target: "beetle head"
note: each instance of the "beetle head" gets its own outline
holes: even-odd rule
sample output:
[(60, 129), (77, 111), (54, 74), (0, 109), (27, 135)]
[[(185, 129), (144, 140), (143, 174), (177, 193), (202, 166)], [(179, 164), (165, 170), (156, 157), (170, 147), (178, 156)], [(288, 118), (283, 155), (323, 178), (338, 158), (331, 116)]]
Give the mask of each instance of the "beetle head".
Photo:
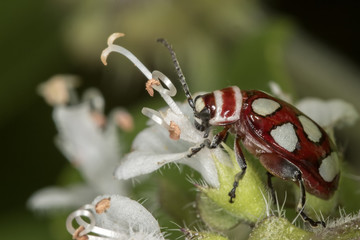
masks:
[(212, 117), (214, 116), (214, 112), (216, 111), (216, 108), (214, 104), (211, 104), (211, 94), (206, 94), (202, 95), (197, 95), (194, 101), (194, 113), (195, 117), (201, 120), (201, 125), (208, 126), (209, 126), (209, 122)]

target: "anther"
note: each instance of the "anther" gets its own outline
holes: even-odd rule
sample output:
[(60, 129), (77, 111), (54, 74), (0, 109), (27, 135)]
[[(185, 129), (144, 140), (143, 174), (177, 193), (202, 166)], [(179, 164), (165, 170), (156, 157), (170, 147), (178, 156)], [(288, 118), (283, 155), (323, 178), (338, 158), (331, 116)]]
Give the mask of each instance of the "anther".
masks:
[(124, 131), (129, 132), (133, 130), (134, 128), (134, 121), (132, 115), (126, 111), (125, 111), (119, 110), (121, 111), (116, 112), (115, 117), (115, 121), (117, 125), (118, 126)]
[(168, 132), (169, 130), (170, 138), (174, 140), (179, 140), (180, 138), (181, 131), (179, 127), (175, 122), (171, 121), (170, 122), (170, 126)]
[(95, 210), (97, 214), (101, 214), (105, 212), (106, 210), (110, 208), (110, 198), (105, 198), (103, 199), (96, 204), (95, 209)]
[(152, 97), (154, 96), (154, 92), (153, 85), (160, 86), (160, 81), (155, 79), (149, 79), (146, 83), (146, 89), (150, 96)]
[(75, 231), (72, 236), (72, 239), (79, 240), (87, 240), (88, 238), (88, 236), (86, 235), (80, 236), (81, 232), (83, 232), (85, 230), (84, 226), (79, 226)]

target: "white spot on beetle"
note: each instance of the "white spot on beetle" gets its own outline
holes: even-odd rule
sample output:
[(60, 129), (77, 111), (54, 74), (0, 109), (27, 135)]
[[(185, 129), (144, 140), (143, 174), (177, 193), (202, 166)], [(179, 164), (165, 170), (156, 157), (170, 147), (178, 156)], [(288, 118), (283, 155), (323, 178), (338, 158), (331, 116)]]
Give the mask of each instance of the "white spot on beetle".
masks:
[(321, 177), (327, 182), (331, 182), (339, 172), (340, 168), (339, 164), (339, 160), (337, 154), (334, 152), (332, 152), (332, 153), (322, 160), (321, 164), (319, 168), (319, 172)]
[(254, 112), (262, 116), (266, 116), (272, 114), (277, 110), (280, 108), (280, 104), (277, 102), (273, 100), (265, 98), (257, 98), (259, 99), (255, 99), (252, 104), (252, 108)]
[(195, 105), (195, 109), (197, 112), (201, 112), (205, 106), (205, 105), (204, 101), (202, 97), (200, 97), (196, 99)]
[(313, 121), (306, 117), (302, 115), (298, 117), (303, 127), (304, 131), (307, 135), (308, 138), (313, 142), (318, 143), (320, 140), (322, 136), (322, 134), (320, 130), (316, 124)]
[(296, 146), (298, 142), (298, 138), (295, 131), (294, 126), (294, 125), (288, 122), (288, 123), (283, 124), (278, 126), (272, 130), (271, 131), (270, 133), (273, 138), (277, 144), (278, 144), (285, 149), (290, 152), (293, 152), (296, 148)]

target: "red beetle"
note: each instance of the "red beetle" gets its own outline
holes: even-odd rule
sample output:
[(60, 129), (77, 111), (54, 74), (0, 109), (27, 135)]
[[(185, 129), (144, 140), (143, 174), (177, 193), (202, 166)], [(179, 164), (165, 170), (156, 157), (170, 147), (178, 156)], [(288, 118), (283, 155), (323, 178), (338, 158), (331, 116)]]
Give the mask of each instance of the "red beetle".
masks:
[[(244, 175), (247, 167), (245, 159), (240, 146), (240, 141), (249, 152), (257, 157), (268, 172), (268, 184), (274, 197), (274, 192), (270, 177), (275, 176), (285, 180), (291, 180), (297, 182), (300, 187), (300, 200), (297, 208), (302, 218), (313, 226), (325, 225), (324, 221), (315, 221), (307, 216), (303, 211), (306, 198), (305, 191), (323, 199), (329, 199), (337, 188), (339, 180), (339, 161), (335, 147), (328, 135), (320, 126), (296, 108), (288, 103), (257, 90), (244, 91), (235, 86), (230, 87), (210, 93), (198, 96), (193, 100), (172, 47), (163, 39), (159, 39), (170, 51), (175, 66), (189, 103), (194, 112), (195, 117), (199, 119), (202, 123), (194, 122), (197, 129), (205, 132), (204, 136), (205, 140), (198, 148), (193, 148), (189, 158), (205, 147), (216, 148), (226, 137), (229, 131), (235, 135), (234, 149), (238, 163), (242, 171), (236, 174), (232, 190), (228, 193), (232, 204), (238, 183)], [(223, 130), (214, 136), (212, 140), (207, 139), (211, 126), (224, 126)]]

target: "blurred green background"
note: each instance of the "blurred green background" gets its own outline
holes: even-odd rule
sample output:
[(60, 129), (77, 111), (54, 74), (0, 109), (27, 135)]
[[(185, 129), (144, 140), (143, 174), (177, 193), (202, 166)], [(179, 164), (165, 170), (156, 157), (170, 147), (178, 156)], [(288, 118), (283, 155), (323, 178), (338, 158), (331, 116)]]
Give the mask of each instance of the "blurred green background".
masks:
[[(0, 93), (1, 179), (1, 197), (0, 236), (4, 239), (55, 239), (48, 217), (30, 212), (26, 207), (26, 200), (34, 191), (46, 186), (60, 183), (59, 176), (68, 163), (53, 143), (56, 132), (51, 116), (52, 110), (36, 93), (37, 85), (57, 73), (78, 74), (82, 80), (80, 91), (93, 85), (103, 92), (108, 110), (116, 106), (126, 106), (131, 112), (139, 115), (142, 106), (153, 106), (158, 99), (150, 99), (144, 91), (145, 78), (126, 60), (119, 56), (110, 56), (108, 66), (104, 67), (100, 60), (100, 53), (106, 46), (106, 39), (112, 32), (125, 32), (127, 37), (117, 40), (134, 53), (151, 70), (160, 70), (172, 79), (176, 78), (168, 52), (154, 40), (159, 37), (165, 37), (173, 44), (192, 92), (212, 90), (235, 84), (244, 89), (260, 89), (268, 91), (268, 81), (276, 81), (296, 98), (311, 96), (326, 98), (341, 98), (350, 102), (360, 109), (360, 74), (358, 70), (360, 55), (359, 3), (355, 1), (332, 1), (292, 2), (284, 0), (260, 1), (216, 1), (116, 0), (94, 0), (82, 1), (60, 0), (45, 0), (29, 1), (13, 0), (0, 3), (1, 53)], [(360, 154), (358, 147), (360, 127), (358, 122), (354, 127), (339, 132), (339, 141), (345, 152), (346, 159), (359, 171), (360, 163), (357, 158)], [(139, 116), (140, 126), (144, 126), (146, 118)], [(182, 93), (176, 97), (183, 100)]]

